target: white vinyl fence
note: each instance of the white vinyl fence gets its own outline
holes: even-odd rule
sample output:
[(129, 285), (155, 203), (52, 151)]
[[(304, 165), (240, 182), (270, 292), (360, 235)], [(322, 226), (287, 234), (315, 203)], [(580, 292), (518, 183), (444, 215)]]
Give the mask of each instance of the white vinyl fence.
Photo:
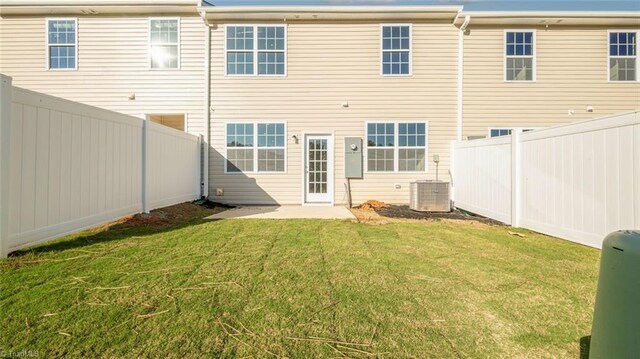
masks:
[(523, 133), (517, 132), (510, 136), (462, 142), (453, 144), (454, 157), (453, 176), (455, 206), (505, 223), (595, 247), (601, 248), (603, 238), (610, 232), (621, 229), (640, 229), (640, 111)]
[(0, 79), (0, 241), (2, 257), (15, 250), (122, 217), (160, 207), (196, 199), (200, 196), (200, 141), (198, 137), (129, 116), (11, 86), (11, 78), (2, 75)]

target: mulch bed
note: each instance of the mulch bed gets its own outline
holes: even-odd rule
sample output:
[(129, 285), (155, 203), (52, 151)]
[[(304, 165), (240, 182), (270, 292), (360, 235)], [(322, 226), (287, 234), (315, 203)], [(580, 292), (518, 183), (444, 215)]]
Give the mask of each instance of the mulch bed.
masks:
[(479, 221), (484, 223), (502, 225), (500, 222), (484, 217), (465, 212), (455, 209), (450, 212), (427, 212), (415, 211), (409, 208), (409, 206), (387, 205), (373, 208), (373, 209), (379, 216), (390, 218), (427, 220), (428, 219), (444, 219), (467, 220)]

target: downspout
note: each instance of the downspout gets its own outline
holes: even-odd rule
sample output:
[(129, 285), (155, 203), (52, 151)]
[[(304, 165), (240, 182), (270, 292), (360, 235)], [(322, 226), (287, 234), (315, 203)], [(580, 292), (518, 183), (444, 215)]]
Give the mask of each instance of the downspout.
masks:
[(457, 140), (458, 142), (462, 141), (463, 127), (463, 102), (464, 70), (464, 34), (469, 23), (471, 19), (469, 15), (466, 15), (458, 33), (458, 88), (457, 111)]
[(211, 55), (211, 26), (206, 19), (206, 15), (203, 11), (202, 15), (204, 22), (206, 31), (205, 36), (205, 47), (204, 89), (204, 110), (205, 132), (205, 138), (203, 142), (205, 149), (204, 153), (203, 174), (203, 185), (202, 194), (205, 199), (208, 198), (209, 190), (209, 174), (210, 130), (211, 112), (210, 108), (211, 88), (211, 82), (210, 75), (211, 71), (210, 67)]

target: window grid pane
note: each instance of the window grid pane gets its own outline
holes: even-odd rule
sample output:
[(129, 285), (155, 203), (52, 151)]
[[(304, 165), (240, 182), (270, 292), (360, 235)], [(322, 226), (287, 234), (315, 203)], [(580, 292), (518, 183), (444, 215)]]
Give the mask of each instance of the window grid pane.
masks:
[(399, 171), (425, 171), (425, 165), (426, 149), (422, 148), (421, 149), (415, 148), (416, 149), (411, 149), (399, 148)]
[(284, 149), (258, 149), (258, 172), (284, 172), (285, 156)]
[(611, 32), (609, 35), (609, 65), (610, 81), (637, 81), (637, 32)]
[(506, 72), (506, 76), (508, 81), (531, 81), (533, 78), (533, 58), (507, 58)]
[(253, 142), (254, 138), (253, 131), (253, 123), (247, 123), (245, 124), (227, 124), (227, 147), (253, 147)]
[(74, 20), (50, 20), (48, 24), (48, 34), (49, 44), (63, 45), (74, 45), (76, 41), (76, 26)]
[(151, 30), (150, 36), (151, 44), (178, 44), (178, 20), (172, 19), (159, 19), (157, 20), (151, 20), (150, 26)]
[(55, 69), (73, 69), (76, 67), (75, 50), (75, 46), (50, 46), (50, 51), (49, 58), (50, 68)]
[(254, 50), (254, 31), (252, 26), (231, 26), (227, 28), (227, 50)]
[(394, 172), (394, 149), (386, 149), (370, 148), (367, 153), (368, 167), (368, 171), (375, 172)]
[(382, 73), (386, 75), (408, 75), (410, 72), (410, 50), (411, 46), (410, 31), (410, 26), (383, 26), (382, 35)]
[(258, 28), (258, 50), (276, 50), (284, 51), (285, 38), (284, 37), (284, 28), (280, 26), (272, 26), (266, 27), (262, 26)]
[(284, 57), (285, 59), (284, 52), (258, 52), (258, 75), (284, 75), (285, 64)]
[(533, 36), (533, 32), (507, 32), (505, 38), (506, 73), (505, 77), (507, 81), (533, 81), (533, 53), (534, 49)]
[(227, 172), (253, 172), (254, 168), (254, 153), (253, 149), (227, 149)]
[(253, 52), (227, 52), (227, 74), (232, 75), (250, 75), (254, 73), (254, 56)]
[(426, 127), (424, 123), (400, 123), (398, 126), (399, 130), (398, 131), (399, 135), (398, 136), (399, 147), (425, 147), (426, 143)]

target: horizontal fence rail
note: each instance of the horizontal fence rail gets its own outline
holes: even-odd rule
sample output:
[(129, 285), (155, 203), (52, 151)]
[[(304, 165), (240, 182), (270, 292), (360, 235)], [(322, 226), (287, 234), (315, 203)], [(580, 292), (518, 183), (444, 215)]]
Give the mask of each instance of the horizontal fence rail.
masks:
[(123, 216), (196, 199), (200, 196), (200, 141), (197, 137), (134, 117), (11, 86), (11, 78), (2, 75), (0, 125), (0, 167), (2, 171), (0, 178), (0, 240), (2, 257), (15, 250), (114, 220)]
[(456, 207), (510, 224), (601, 249), (604, 236), (617, 229), (640, 229), (640, 111), (613, 116), (523, 133), (516, 131), (510, 136), (462, 142), (453, 144), (455, 200)]

